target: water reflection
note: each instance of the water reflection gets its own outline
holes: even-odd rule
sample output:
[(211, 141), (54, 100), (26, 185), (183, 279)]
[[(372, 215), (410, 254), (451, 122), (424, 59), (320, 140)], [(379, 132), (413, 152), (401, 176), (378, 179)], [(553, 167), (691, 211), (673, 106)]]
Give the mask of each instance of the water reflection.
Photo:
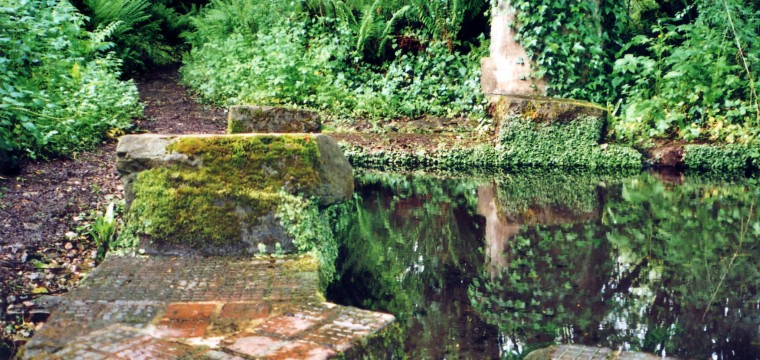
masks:
[(328, 291), (332, 301), (395, 313), (408, 328), (407, 351), (411, 358), (521, 358), (531, 350), (553, 343), (580, 343), (695, 358), (755, 359), (760, 357), (758, 245), (760, 226), (755, 205), (760, 199), (760, 191), (753, 179), (734, 183), (702, 182), (689, 178), (665, 182), (652, 175), (620, 178), (541, 174), (488, 178), (448, 179), (408, 175), (369, 173), (356, 179), (360, 195), (345, 216), (348, 226), (340, 236), (341, 250), (338, 271), (341, 277)]
[(500, 270), (508, 266), (508, 256), (511, 252), (508, 251), (509, 240), (516, 236), (520, 231), (520, 227), (519, 223), (509, 221), (499, 214), (499, 209), (497, 203), (496, 190), (493, 184), (483, 185), (478, 187), (478, 200), (477, 213), (485, 218), (485, 260), (492, 278), (495, 278), (500, 272)]

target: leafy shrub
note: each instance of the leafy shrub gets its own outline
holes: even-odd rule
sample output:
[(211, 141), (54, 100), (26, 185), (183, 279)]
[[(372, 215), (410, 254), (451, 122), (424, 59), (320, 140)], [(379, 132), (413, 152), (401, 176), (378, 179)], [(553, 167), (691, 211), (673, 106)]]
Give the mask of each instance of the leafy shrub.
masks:
[(326, 101), (317, 97), (329, 96), (336, 89), (329, 89), (336, 63), (332, 56), (349, 56), (346, 44), (323, 37), (310, 39), (304, 20), (297, 18), (282, 18), (264, 33), (246, 34), (248, 30), (234, 31), (215, 40), (195, 47), (191, 52), (182, 70), (183, 79), (209, 101), (230, 104), (249, 102), (264, 104), (277, 104), (288, 103), (302, 106), (319, 108), (318, 104)]
[[(418, 45), (417, 52), (401, 48), (396, 33), (397, 22), (406, 11), (403, 6), (373, 3), (332, 1), (307, 1), (304, 7), (290, 3), (234, 0), (215, 0), (192, 21), (197, 30), (187, 36), (194, 48), (184, 60), (183, 80), (208, 101), (223, 104), (249, 103), (306, 107), (329, 112), (343, 118), (359, 116), (374, 118), (429, 115), (446, 116), (460, 116), (466, 114), (484, 115), (485, 100), (479, 89), (479, 59), (488, 44), (481, 37), (479, 46), (471, 45), (462, 51), (451, 48), (449, 42), (431, 37), (426, 31), (406, 32)], [(392, 58), (382, 58), (384, 44), (394, 51)], [(328, 15), (313, 17), (312, 11)], [(396, 9), (385, 17), (389, 9)]]
[(692, 22), (685, 19), (689, 13), (687, 8), (673, 18), (662, 19), (652, 26), (652, 33), (635, 36), (623, 49), (625, 54), (616, 62), (613, 82), (620, 90), (623, 101), (621, 117), (613, 128), (622, 138), (634, 138), (640, 136), (676, 137), (688, 140), (702, 139), (732, 143), (748, 143), (756, 138), (760, 115), (753, 79), (760, 77), (760, 68), (747, 66), (760, 62), (760, 48), (756, 41), (760, 27), (760, 8), (742, 0), (700, 1), (696, 3), (696, 17)]
[(99, 143), (111, 129), (129, 129), (131, 118), (141, 115), (142, 109), (138, 101), (137, 90), (133, 83), (118, 80), (121, 61), (101, 51), (111, 46), (105, 40), (113, 29), (108, 27), (94, 33), (83, 30), (85, 18), (66, 0), (28, 1), (0, 0), (0, 130), (0, 151), (30, 157), (63, 155), (92, 148)]
[(620, 1), (522, 0), (512, 3), (517, 12), (519, 26), (517, 39), (526, 49), (537, 68), (533, 76), (548, 80), (548, 94), (618, 105), (611, 128), (612, 134), (623, 140), (640, 140), (653, 137), (732, 143), (748, 143), (756, 140), (760, 118), (755, 80), (760, 76), (757, 64), (760, 59), (760, 50), (756, 41), (760, 27), (760, 9), (757, 2), (742, 0), (661, 1), (643, 0)]
[(383, 99), (379, 112), (371, 115), (382, 117), (403, 116), (414, 117), (426, 114), (448, 116), (483, 116), (487, 102), (482, 95), (480, 87), (480, 59), (483, 55), (485, 48), (472, 49), (467, 53), (449, 51), (446, 42), (423, 41), (426, 50), (416, 54), (399, 52), (397, 57), (383, 69), (384, 76), (375, 78), (372, 84), (374, 94), (366, 94), (362, 100), (366, 102), (379, 98)]

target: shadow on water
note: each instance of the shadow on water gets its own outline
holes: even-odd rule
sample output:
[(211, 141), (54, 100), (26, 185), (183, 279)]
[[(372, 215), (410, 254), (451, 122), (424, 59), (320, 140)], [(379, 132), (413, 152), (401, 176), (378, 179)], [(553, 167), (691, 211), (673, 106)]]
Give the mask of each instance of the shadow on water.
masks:
[(357, 176), (357, 196), (341, 216), (344, 226), (339, 232), (340, 252), (337, 267), (339, 278), (328, 288), (328, 296), (333, 302), (394, 313), (407, 331), (405, 349), (410, 358), (450, 359), (521, 358), (531, 351), (551, 344), (570, 343), (634, 350), (687, 358), (760, 359), (760, 268), (760, 208), (760, 185), (753, 178), (727, 181), (649, 174), (621, 177), (548, 173), (461, 178), (370, 172)]

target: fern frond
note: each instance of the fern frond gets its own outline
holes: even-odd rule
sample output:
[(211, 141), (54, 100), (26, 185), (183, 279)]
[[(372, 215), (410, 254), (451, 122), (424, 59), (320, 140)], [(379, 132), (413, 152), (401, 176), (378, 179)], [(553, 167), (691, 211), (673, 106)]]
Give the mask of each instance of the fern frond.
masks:
[(119, 21), (120, 25), (115, 29), (113, 34), (123, 33), (133, 29), (137, 25), (151, 18), (148, 9), (151, 3), (147, 0), (85, 0), (85, 4), (89, 7), (93, 14), (91, 20), (98, 26)]
[(381, 2), (380, 0), (375, 0), (373, 4), (368, 7), (364, 9), (361, 21), (361, 25), (358, 32), (356, 50), (358, 52), (362, 52), (370, 39), (371, 39), (373, 28), (375, 28), (375, 17), (376, 11), (379, 7)]
[(382, 57), (385, 47), (397, 21), (403, 18), (411, 9), (411, 5), (406, 5), (394, 13), (390, 20), (387, 21), (385, 27), (380, 36), (381, 41), (378, 50), (377, 55)]
[(95, 30), (89, 33), (90, 41), (89, 45), (90, 51), (102, 51), (107, 50), (113, 47), (113, 43), (108, 40), (115, 34), (118, 29), (122, 25), (121, 21), (114, 21), (105, 26), (102, 26)]

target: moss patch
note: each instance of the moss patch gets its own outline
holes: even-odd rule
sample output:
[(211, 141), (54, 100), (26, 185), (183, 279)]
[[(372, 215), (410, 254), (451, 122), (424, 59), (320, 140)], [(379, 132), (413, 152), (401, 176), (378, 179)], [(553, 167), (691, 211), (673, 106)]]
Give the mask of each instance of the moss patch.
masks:
[(539, 96), (527, 96), (512, 95), (508, 96), (501, 96), (496, 103), (492, 105), (490, 112), (495, 119), (500, 119), (511, 116), (518, 115), (535, 122), (563, 122), (572, 120), (580, 117), (587, 116), (598, 118), (604, 118), (606, 113), (606, 109), (600, 105), (584, 101), (571, 99), (562, 99)]
[(242, 242), (243, 238), (243, 229), (247, 225), (256, 225), (259, 217), (271, 212), (277, 203), (278, 194), (270, 192), (227, 186), (222, 182), (200, 178), (194, 171), (160, 168), (143, 171), (138, 176), (134, 186), (136, 197), (131, 206), (128, 221), (130, 227), (136, 227), (137, 233), (149, 235), (153, 241), (158, 243), (185, 244), (192, 248), (223, 247)]
[(156, 243), (180, 244), (199, 249), (213, 247), (226, 248), (248, 246), (244, 243), (246, 232), (258, 225), (262, 216), (273, 213), (282, 199), (281, 188), (290, 193), (300, 193), (314, 188), (318, 182), (317, 168), (319, 153), (316, 142), (311, 137), (297, 136), (264, 136), (242, 137), (184, 137), (169, 146), (166, 151), (186, 155), (194, 165), (179, 163), (167, 167), (150, 169), (138, 174), (133, 186), (135, 195), (128, 217), (128, 233), (147, 235)]
[(290, 193), (305, 192), (314, 188), (319, 180), (317, 172), (319, 153), (316, 141), (309, 136), (286, 136), (192, 137), (184, 137), (167, 147), (167, 151), (186, 155), (192, 159), (199, 159), (202, 164), (199, 169), (194, 169), (199, 179), (223, 180), (225, 187), (235, 187), (275, 192), (283, 187)]
[(319, 264), (320, 287), (324, 290), (334, 277), (335, 271), (335, 263), (338, 253), (338, 246), (330, 222), (328, 211), (321, 212), (315, 201), (305, 201), (300, 197), (280, 192), (280, 201), (275, 211), (277, 217), (288, 233), (293, 239), (294, 244), (300, 253), (311, 253)]

